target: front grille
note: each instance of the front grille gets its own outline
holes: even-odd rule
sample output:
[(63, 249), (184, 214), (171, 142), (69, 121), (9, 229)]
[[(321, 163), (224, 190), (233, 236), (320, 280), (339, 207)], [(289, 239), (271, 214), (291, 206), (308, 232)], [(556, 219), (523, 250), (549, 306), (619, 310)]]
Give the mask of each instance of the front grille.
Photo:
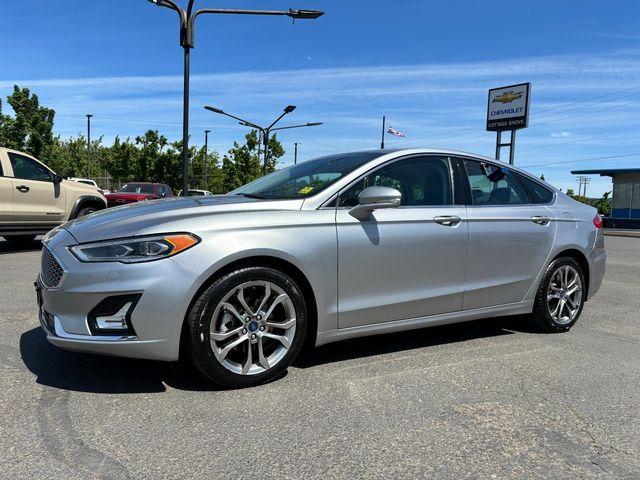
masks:
[(41, 271), (40, 278), (45, 287), (50, 288), (54, 288), (58, 287), (64, 273), (64, 270), (52, 254), (47, 247), (43, 247), (41, 259)]

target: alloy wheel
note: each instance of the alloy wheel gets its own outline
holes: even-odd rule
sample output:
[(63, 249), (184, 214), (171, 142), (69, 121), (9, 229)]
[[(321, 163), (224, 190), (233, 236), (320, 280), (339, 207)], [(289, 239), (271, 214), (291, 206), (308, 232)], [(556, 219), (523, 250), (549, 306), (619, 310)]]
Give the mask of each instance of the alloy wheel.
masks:
[(293, 302), (287, 293), (279, 286), (269, 281), (252, 281), (243, 283), (226, 293), (215, 309), (211, 318), (209, 335), (211, 348), (215, 357), (222, 366), (234, 373), (244, 375), (253, 375), (265, 372), (279, 363), (291, 348), (296, 330), (296, 312)]
[(572, 265), (563, 265), (556, 270), (551, 278), (547, 292), (547, 306), (549, 314), (554, 321), (561, 325), (566, 325), (574, 321), (579, 313), (582, 303), (582, 292), (583, 290), (581, 277), (578, 271)]

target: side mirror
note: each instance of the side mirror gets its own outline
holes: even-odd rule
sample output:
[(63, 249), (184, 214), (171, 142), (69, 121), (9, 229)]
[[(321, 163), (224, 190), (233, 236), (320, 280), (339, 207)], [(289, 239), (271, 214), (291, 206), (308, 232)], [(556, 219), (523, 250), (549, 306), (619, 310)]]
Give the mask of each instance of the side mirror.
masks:
[(358, 199), (359, 204), (348, 211), (350, 215), (359, 220), (365, 220), (374, 210), (386, 208), (395, 208), (400, 206), (401, 200), (401, 194), (398, 190), (387, 187), (376, 186), (366, 188), (359, 194)]
[(55, 185), (59, 184), (63, 181), (63, 177), (61, 175), (55, 174), (54, 173), (52, 181)]

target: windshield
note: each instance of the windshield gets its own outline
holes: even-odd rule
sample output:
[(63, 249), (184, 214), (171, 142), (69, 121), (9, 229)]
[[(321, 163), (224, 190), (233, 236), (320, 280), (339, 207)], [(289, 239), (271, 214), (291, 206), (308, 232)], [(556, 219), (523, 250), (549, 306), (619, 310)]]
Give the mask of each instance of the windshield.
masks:
[(131, 184), (127, 184), (122, 187), (118, 192), (132, 193), (154, 194), (154, 188), (152, 184), (139, 184), (133, 183)]
[(321, 157), (288, 167), (265, 176), (230, 192), (230, 194), (243, 195), (264, 199), (298, 199), (313, 195), (323, 190), (355, 169), (381, 155), (381, 152), (359, 152)]

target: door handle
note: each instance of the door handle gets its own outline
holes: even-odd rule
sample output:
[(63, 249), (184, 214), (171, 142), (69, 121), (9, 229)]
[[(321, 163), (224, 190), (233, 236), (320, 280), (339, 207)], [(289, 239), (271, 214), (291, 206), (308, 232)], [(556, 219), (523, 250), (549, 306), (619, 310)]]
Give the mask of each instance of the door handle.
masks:
[(23, 193), (25, 193), (29, 191), (31, 189), (27, 186), (23, 185), (18, 185), (20, 186), (16, 186), (16, 189)]
[(437, 216), (433, 218), (435, 222), (441, 225), (452, 227), (457, 225), (461, 222), (461, 218), (457, 216)]
[(531, 221), (537, 224), (542, 225), (546, 225), (550, 223), (550, 218), (545, 216), (532, 216), (531, 219)]

